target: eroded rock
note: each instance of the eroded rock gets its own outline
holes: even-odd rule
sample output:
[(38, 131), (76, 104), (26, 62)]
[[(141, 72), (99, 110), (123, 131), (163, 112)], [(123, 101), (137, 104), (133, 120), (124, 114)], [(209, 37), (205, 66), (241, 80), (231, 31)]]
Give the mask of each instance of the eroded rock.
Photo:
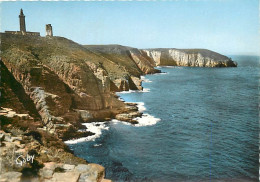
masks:
[(2, 173), (1, 176), (0, 181), (3, 182), (20, 182), (21, 180), (22, 173), (18, 172), (5, 172), (7, 173)]

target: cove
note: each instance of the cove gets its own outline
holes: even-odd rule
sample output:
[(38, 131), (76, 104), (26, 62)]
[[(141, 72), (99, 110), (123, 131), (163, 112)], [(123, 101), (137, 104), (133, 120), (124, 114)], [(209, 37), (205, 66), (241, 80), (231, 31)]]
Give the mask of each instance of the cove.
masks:
[(159, 119), (156, 123), (146, 126), (134, 126), (120, 122), (110, 122), (104, 123), (108, 129), (102, 130), (102, 134), (93, 141), (81, 142), (70, 146), (76, 155), (85, 159), (90, 162), (102, 164), (106, 169), (106, 177), (115, 181), (207, 181), (218, 180), (227, 181), (236, 180), (257, 181), (258, 174), (258, 84), (260, 67), (259, 66), (259, 57), (247, 56), (232, 56), (233, 60), (238, 62), (238, 68), (206, 68), (184, 67), (158, 67), (161, 71), (168, 74), (146, 75), (143, 85), (149, 92), (118, 93), (120, 97), (127, 102), (137, 102), (144, 103), (144, 113)]

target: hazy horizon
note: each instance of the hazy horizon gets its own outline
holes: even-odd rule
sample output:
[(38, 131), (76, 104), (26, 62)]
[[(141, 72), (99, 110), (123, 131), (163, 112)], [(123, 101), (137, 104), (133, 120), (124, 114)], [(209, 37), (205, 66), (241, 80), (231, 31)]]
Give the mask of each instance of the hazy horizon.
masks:
[(28, 31), (40, 32), (41, 36), (45, 36), (45, 24), (52, 24), (54, 36), (58, 36), (65, 37), (81, 44), (88, 45), (101, 45), (116, 44), (139, 48), (167, 48), (190, 49), (208, 49), (226, 55), (260, 55), (259, 44), (259, 4), (258, 0), (207, 0), (191, 1), (178, 0), (180, 1), (132, 2), (89, 2), (22, 2), (1, 2), (1, 33), (8, 30), (19, 31), (19, 21), (18, 16), (22, 7), (26, 18), (26, 27)]

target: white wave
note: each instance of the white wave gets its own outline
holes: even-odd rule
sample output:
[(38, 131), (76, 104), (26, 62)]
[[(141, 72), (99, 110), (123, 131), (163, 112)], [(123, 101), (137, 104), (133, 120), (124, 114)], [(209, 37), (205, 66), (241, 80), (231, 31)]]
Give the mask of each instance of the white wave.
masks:
[(148, 88), (143, 88), (143, 90), (139, 92), (150, 92), (150, 89)]
[(139, 127), (142, 126), (149, 126), (154, 125), (161, 120), (160, 118), (156, 118), (153, 116), (149, 114), (146, 113), (141, 116), (143, 117), (137, 117), (136, 119), (138, 122), (138, 124), (133, 125)]
[(135, 90), (128, 90), (130, 91), (126, 91), (116, 92), (116, 94), (126, 94), (136, 92)]
[(126, 103), (130, 103), (137, 104), (138, 110), (140, 112), (144, 112), (146, 109), (145, 105), (144, 107), (144, 102), (124, 102)]
[(141, 76), (141, 80), (144, 82), (151, 83), (153, 81), (148, 80), (150, 79), (145, 78), (145, 76)]
[(113, 119), (110, 121), (116, 124), (121, 123), (122, 123), (126, 125), (131, 125), (131, 123), (123, 121), (117, 120), (118, 119)]
[(162, 66), (162, 68), (172, 68), (179, 69), (183, 69), (183, 66)]
[(110, 128), (104, 123), (106, 122), (94, 122), (90, 123), (82, 123), (88, 128), (84, 131), (88, 131), (93, 133), (95, 134), (87, 137), (83, 137), (78, 139), (65, 141), (66, 144), (74, 144), (87, 141), (95, 141), (95, 139), (100, 137), (102, 133), (102, 130), (107, 130)]
[(132, 124), (128, 122), (122, 121), (115, 119), (114, 119), (110, 121), (116, 124), (122, 123), (123, 124), (132, 126), (136, 127), (149, 126), (154, 125), (161, 120), (160, 118), (156, 118), (153, 116), (149, 114), (146, 113), (144, 114), (140, 117), (139, 117), (133, 119), (138, 121), (138, 124)]
[(149, 88), (145, 88), (142, 90), (132, 90), (126, 91), (116, 92), (116, 94), (126, 94), (140, 92), (150, 92), (150, 89)]
[(101, 144), (95, 144), (92, 146), (97, 147), (103, 145)]
[[(137, 126), (135, 127), (145, 126), (149, 126), (154, 125), (161, 120), (160, 118), (156, 118), (153, 116), (147, 113), (143, 113), (145, 110), (146, 112), (146, 107), (144, 106), (144, 102), (131, 102), (131, 103), (135, 103), (137, 104), (138, 110), (140, 112), (144, 114), (140, 117), (137, 117), (133, 119), (138, 121), (138, 124), (135, 124), (133, 125), (128, 122), (121, 121), (114, 119), (113, 118), (112, 122), (117, 123), (122, 123), (128, 125)], [(125, 103), (130, 103), (129, 101)]]
[(170, 68), (175, 68), (177, 66), (165, 66), (163, 67)]
[(145, 105), (144, 107), (144, 102), (135, 102), (137, 103), (138, 111), (140, 112), (144, 112), (146, 109)]

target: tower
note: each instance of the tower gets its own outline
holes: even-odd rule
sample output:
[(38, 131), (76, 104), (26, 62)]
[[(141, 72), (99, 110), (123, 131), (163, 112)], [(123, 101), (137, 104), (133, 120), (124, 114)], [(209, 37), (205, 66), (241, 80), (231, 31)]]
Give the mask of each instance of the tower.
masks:
[(24, 13), (23, 15), (23, 11), (21, 8), (19, 17), (20, 23), (20, 31), (22, 32), (26, 32), (25, 18)]
[(46, 36), (53, 36), (53, 33), (51, 24), (46, 24)]

